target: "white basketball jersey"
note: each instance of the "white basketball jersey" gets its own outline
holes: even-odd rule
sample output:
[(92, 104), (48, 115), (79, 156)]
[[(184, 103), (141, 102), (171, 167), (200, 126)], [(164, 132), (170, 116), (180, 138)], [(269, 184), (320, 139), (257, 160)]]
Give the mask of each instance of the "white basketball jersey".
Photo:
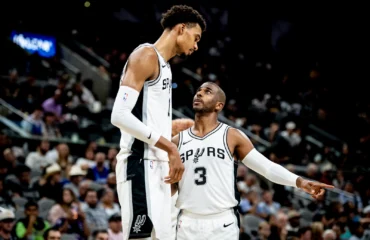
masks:
[[(138, 46), (134, 51), (142, 47), (152, 47), (156, 52), (158, 56), (159, 74), (157, 78), (153, 80), (146, 80), (142, 90), (141, 91), (136, 104), (132, 111), (135, 116), (146, 125), (166, 138), (171, 141), (172, 121), (172, 73), (169, 65), (159, 53), (153, 44), (146, 43)], [(121, 141), (120, 139), (121, 154), (134, 154), (145, 160), (155, 160), (168, 161), (168, 156), (166, 152), (154, 146), (149, 146), (148, 144), (136, 139), (131, 135), (121, 130)], [(121, 79), (124, 76), (127, 64), (124, 67)]]
[(179, 134), (179, 142), (178, 147), (185, 169), (182, 179), (179, 183), (179, 194), (176, 207), (182, 210), (186, 210), (193, 213), (205, 215), (219, 213), (238, 205), (239, 199), (239, 193), (236, 187), (236, 176), (237, 166), (229, 149), (227, 143), (227, 132), (230, 126), (220, 123), (215, 129), (203, 137), (199, 137), (193, 134), (190, 128)]

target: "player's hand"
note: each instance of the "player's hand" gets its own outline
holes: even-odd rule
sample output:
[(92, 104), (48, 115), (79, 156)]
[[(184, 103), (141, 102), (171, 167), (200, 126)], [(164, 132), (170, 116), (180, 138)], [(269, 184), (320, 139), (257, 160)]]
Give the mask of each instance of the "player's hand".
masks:
[(319, 199), (324, 195), (325, 191), (325, 189), (330, 189), (334, 188), (334, 186), (326, 184), (319, 182), (317, 182), (306, 180), (300, 177), (300, 178), (297, 179), (297, 187), (301, 189), (309, 194), (315, 199)]
[(184, 166), (181, 159), (179, 154), (178, 151), (174, 151), (169, 153), (168, 152), (169, 162), (169, 168), (170, 166), (169, 176), (165, 177), (165, 182), (171, 184), (178, 182), (181, 180), (183, 172), (184, 172)]

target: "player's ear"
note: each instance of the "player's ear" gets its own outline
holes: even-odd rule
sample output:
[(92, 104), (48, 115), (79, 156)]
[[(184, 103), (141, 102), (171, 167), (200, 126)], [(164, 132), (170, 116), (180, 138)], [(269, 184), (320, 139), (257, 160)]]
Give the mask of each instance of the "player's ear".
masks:
[(182, 35), (184, 33), (186, 25), (183, 23), (179, 24), (178, 25), (178, 31), (179, 35)]
[(224, 105), (222, 102), (217, 102), (216, 107), (217, 112), (219, 112), (223, 109)]

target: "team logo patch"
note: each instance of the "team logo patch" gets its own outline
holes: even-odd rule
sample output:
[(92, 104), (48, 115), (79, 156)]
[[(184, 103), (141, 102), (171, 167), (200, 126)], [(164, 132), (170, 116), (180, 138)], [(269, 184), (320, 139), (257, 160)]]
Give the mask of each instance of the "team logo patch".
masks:
[(126, 101), (128, 97), (128, 93), (124, 93), (123, 100)]
[(133, 228), (133, 230), (135, 233), (139, 233), (141, 230), (141, 228), (144, 224), (146, 220), (146, 215), (138, 215), (136, 219), (135, 224)]

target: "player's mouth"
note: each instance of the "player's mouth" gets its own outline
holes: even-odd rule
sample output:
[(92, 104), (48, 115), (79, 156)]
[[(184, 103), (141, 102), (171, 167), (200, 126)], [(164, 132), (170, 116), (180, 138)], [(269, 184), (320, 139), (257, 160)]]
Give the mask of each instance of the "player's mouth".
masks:
[(202, 103), (203, 102), (199, 99), (195, 99), (193, 102), (194, 104), (198, 103)]

